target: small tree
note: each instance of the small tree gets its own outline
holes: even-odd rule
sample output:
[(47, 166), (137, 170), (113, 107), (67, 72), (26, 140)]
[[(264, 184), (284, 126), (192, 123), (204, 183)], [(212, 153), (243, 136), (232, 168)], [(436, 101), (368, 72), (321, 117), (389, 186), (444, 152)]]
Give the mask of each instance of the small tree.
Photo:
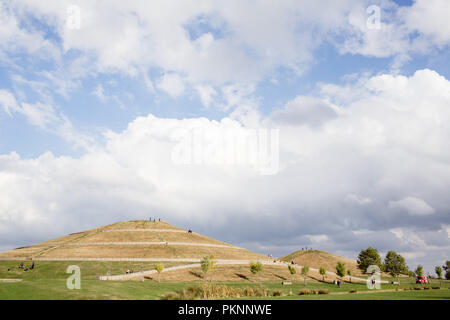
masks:
[(352, 271), (353, 270), (349, 269), (347, 270), (347, 274), (350, 278), (350, 284), (352, 281), (352, 277), (351, 279), (352, 273)]
[(301, 270), (301, 274), (303, 275), (304, 279), (304, 284), (306, 287), (306, 278), (309, 272), (309, 266), (303, 266)]
[(422, 265), (418, 265), (418, 266), (415, 271), (416, 276), (418, 277), (422, 277), (424, 273), (423, 272), (423, 267)]
[(345, 263), (339, 262), (338, 262), (336, 266), (336, 272), (337, 276), (341, 277), (340, 278), (344, 277), (346, 272)]
[(216, 263), (215, 259), (216, 258), (212, 255), (208, 256), (205, 256), (201, 261), (201, 268), (204, 274), (204, 280), (207, 281), (207, 278), (208, 274), (211, 274), (210, 279), (211, 282), (212, 280), (212, 272), (214, 271)]
[(290, 265), (288, 265), (288, 268), (291, 275), (291, 281), (293, 281), (294, 276), (296, 273), (296, 268), (294, 266)]
[(263, 266), (261, 262), (250, 262), (250, 270), (252, 274), (254, 274), (257, 279), (257, 274), (263, 270)]
[(367, 269), (370, 265), (376, 265), (381, 268), (382, 268), (382, 264), (380, 255), (379, 255), (377, 250), (371, 247), (370, 247), (365, 250), (361, 250), (357, 260), (358, 268), (364, 272), (362, 273), (366, 273)]
[(439, 280), (440, 280), (440, 286), (442, 286), (442, 282), (443, 270), (440, 266), (436, 266), (435, 269), (435, 271)]
[(399, 254), (393, 251), (389, 251), (386, 255), (384, 263), (385, 268), (384, 268), (386, 272), (388, 272), (393, 278), (397, 278), (398, 286), (400, 283), (400, 279), (398, 275), (403, 274), (408, 272), (408, 267), (406, 266), (405, 259)]
[(325, 282), (326, 270), (324, 267), (320, 267), (319, 269), (319, 273), (321, 274), (323, 278), (323, 282)]
[(445, 274), (445, 278), (448, 280), (450, 280), (450, 261), (448, 260), (447, 259), (445, 266), (444, 264), (443, 268), (446, 272)]
[(162, 264), (155, 264), (154, 269), (157, 271), (158, 275), (158, 284), (160, 281), (160, 275), (164, 269), (164, 265)]

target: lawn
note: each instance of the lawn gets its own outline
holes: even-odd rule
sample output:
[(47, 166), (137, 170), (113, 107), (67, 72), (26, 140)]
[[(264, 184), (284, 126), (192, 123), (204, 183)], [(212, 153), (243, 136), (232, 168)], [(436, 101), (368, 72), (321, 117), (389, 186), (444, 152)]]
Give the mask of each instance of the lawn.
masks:
[[(122, 273), (125, 269), (130, 268), (136, 271), (142, 269), (147, 270), (153, 268), (155, 262), (69, 262), (58, 261), (36, 262), (36, 270), (25, 272), (17, 268), (19, 261), (0, 261), (0, 279), (12, 279), (16, 278), (23, 279), (23, 282), (10, 283), (0, 282), (0, 299), (50, 299), (54, 300), (61, 299), (157, 299), (166, 293), (181, 290), (189, 286), (196, 286), (201, 285), (203, 281), (187, 282), (163, 281), (159, 283), (153, 280), (137, 281), (102, 281), (96, 280), (96, 276), (103, 274), (109, 271), (111, 275)], [(364, 283), (344, 283), (341, 288), (329, 283), (325, 283), (313, 280), (308, 281), (306, 287), (303, 282), (297, 281), (288, 286), (282, 285), (280, 281), (267, 281), (260, 284), (271, 293), (278, 291), (282, 292), (282, 297), (270, 297), (270, 299), (301, 299), (305, 300), (316, 299), (343, 299), (347, 300), (362, 299), (450, 299), (450, 281), (444, 281), (441, 290), (402, 290), (406, 288), (423, 286), (414, 284), (414, 278), (403, 279), (398, 292), (383, 292), (369, 291)], [(81, 272), (81, 290), (67, 290), (66, 281), (69, 275), (65, 273), (67, 266), (73, 264), (80, 266)], [(258, 283), (247, 281), (233, 281), (216, 283), (233, 287), (259, 286)], [(298, 291), (304, 288), (318, 290), (328, 290), (331, 294), (321, 295), (297, 295)], [(399, 286), (390, 284), (383, 284), (381, 290), (394, 290)], [(437, 279), (433, 281), (428, 287), (439, 286)], [(178, 264), (164, 262), (166, 267)], [(358, 293), (348, 293), (355, 289)], [(8, 267), (13, 270), (8, 272)]]

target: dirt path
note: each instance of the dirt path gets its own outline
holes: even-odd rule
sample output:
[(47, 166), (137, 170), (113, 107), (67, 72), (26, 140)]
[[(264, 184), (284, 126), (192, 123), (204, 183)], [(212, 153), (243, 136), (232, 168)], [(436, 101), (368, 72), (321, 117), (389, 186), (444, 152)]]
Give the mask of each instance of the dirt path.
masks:
[[(56, 242), (51, 244), (52, 248), (47, 249), (40, 252), (42, 253), (58, 248), (62, 246), (70, 246), (105, 245), (170, 245), (193, 246), (200, 246), (213, 247), (228, 248), (243, 249), (238, 247), (230, 245), (215, 244), (207, 243), (200, 243), (178, 242), (155, 241), (139, 242), (126, 242), (128, 241), (120, 242), (77, 242), (69, 241), (71, 242)], [(35, 245), (31, 247), (48, 247), (50, 244), (44, 244), (40, 245)]]
[(110, 229), (108, 230), (101, 230), (98, 232), (164, 232), (183, 233), (188, 233), (187, 231), (183, 230), (165, 229)]

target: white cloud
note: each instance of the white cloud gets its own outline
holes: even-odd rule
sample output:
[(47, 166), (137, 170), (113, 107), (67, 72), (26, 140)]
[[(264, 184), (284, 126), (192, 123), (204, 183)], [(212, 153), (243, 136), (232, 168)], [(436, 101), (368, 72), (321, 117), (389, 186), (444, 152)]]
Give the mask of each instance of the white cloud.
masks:
[(450, 10), (450, 2), (445, 0), (417, 0), (413, 3), (412, 7), (406, 8), (400, 11), (400, 15), (405, 22), (409, 30), (418, 31), (422, 36), (422, 41), (428, 39), (428, 42), (443, 46), (450, 44), (450, 26), (448, 23), (448, 18)]
[(344, 201), (347, 203), (351, 204), (366, 205), (373, 203), (371, 199), (367, 197), (363, 197), (355, 194), (347, 194), (345, 197)]
[(40, 58), (44, 59), (49, 58), (57, 59), (60, 57), (60, 53), (56, 45), (45, 38), (43, 34), (34, 29), (21, 26), (21, 17), (19, 17), (17, 12), (12, 9), (9, 3), (3, 2), (0, 5), (0, 24), (2, 27), (0, 30), (0, 58), (2, 51), (16, 53), (23, 50), (28, 53), (33, 55), (36, 58)]
[(24, 116), (30, 124), (48, 132), (54, 133), (72, 144), (76, 147), (80, 147), (86, 150), (89, 150), (95, 147), (93, 140), (93, 138), (78, 132), (73, 128), (72, 124), (65, 114), (56, 109), (52, 104), (40, 102), (32, 103), (22, 102), (18, 102), (13, 94), (7, 90), (0, 89), (0, 106), (3, 107), (4, 112), (11, 116), (15, 114), (19, 114)]
[(3, 108), (4, 112), (11, 116), (12, 112), (16, 112), (20, 109), (19, 108), (18, 104), (15, 98), (8, 90), (0, 89), (0, 104)]
[(33, 104), (23, 103), (22, 106), (21, 112), (27, 119), (31, 124), (37, 126), (41, 128), (45, 128), (50, 124), (58, 120), (58, 119), (52, 106), (40, 103)]
[[(307, 244), (322, 237), (298, 239), (299, 235), (327, 235), (330, 241), (322, 242), (319, 247), (350, 252), (372, 245), (384, 251), (392, 249), (408, 253), (412, 258), (417, 251), (413, 243), (420, 243), (422, 252), (437, 264), (448, 250), (448, 233), (440, 226), (449, 224), (448, 215), (450, 204), (446, 193), (450, 186), (449, 151), (448, 147), (450, 115), (449, 81), (433, 71), (422, 70), (409, 77), (390, 75), (376, 76), (354, 84), (354, 90), (360, 92), (344, 104), (335, 103), (336, 117), (318, 127), (280, 123), (280, 172), (273, 176), (262, 176), (250, 166), (216, 165), (176, 165), (171, 158), (173, 149), (177, 142), (177, 133), (199, 127), (204, 128), (206, 138), (215, 132), (239, 128), (263, 128), (272, 121), (271, 116), (266, 119), (251, 117), (251, 125), (229, 118), (216, 121), (203, 118), (178, 120), (151, 116), (136, 118), (123, 133), (106, 133), (107, 144), (103, 148), (91, 149), (78, 159), (47, 154), (35, 159), (21, 159), (14, 154), (0, 156), (0, 188), (6, 192), (0, 201), (0, 225), (10, 231), (1, 234), (2, 240), (23, 238), (21, 231), (31, 227), (38, 232), (66, 232), (122, 220), (159, 216), (176, 224), (185, 225), (235, 243), (243, 240), (263, 246), (267, 243), (295, 245), (299, 240)], [(418, 234), (412, 241), (395, 242), (396, 235), (386, 230), (397, 229)], [(315, 97), (312, 102), (341, 100), (327, 91), (327, 96)], [(407, 210), (415, 219), (405, 219), (394, 210)], [(348, 230), (368, 230), (362, 235)]]
[(169, 95), (175, 98), (183, 94), (185, 90), (185, 85), (183, 80), (179, 75), (175, 74), (164, 74), (161, 79), (157, 85), (157, 88), (165, 92)]
[(298, 96), (294, 100), (287, 102), (285, 109), (275, 111), (272, 115), (273, 121), (279, 124), (292, 125), (308, 125), (314, 128), (320, 126), (326, 122), (337, 117), (336, 111), (325, 101), (315, 98), (302, 96)]
[[(63, 52), (78, 51), (91, 59), (91, 65), (99, 72), (122, 72), (132, 76), (143, 73), (154, 67), (186, 77), (193, 86), (208, 83), (214, 86), (242, 82), (250, 83), (260, 81), (276, 68), (282, 66), (301, 74), (314, 60), (314, 51), (324, 42), (331, 42), (343, 53), (357, 53), (369, 56), (386, 57), (399, 55), (404, 57), (410, 52), (422, 52), (426, 47), (448, 44), (448, 31), (444, 24), (448, 5), (445, 0), (434, 0), (434, 5), (424, 7), (424, 1), (418, 1), (413, 6), (400, 9), (390, 1), (382, 1), (382, 24), (380, 30), (369, 30), (366, 24), (368, 17), (366, 9), (372, 3), (368, 1), (348, 0), (338, 2), (327, 0), (319, 6), (313, 1), (278, 1), (276, 5), (264, 2), (218, 1), (206, 1), (184, 2), (170, 1), (146, 3), (139, 1), (114, 1), (114, 5), (103, 6), (102, 2), (83, 0), (75, 1), (81, 12), (81, 28), (74, 30), (65, 27), (68, 17), (67, 8), (75, 3), (70, 0), (50, 0), (43, 2), (16, 1), (8, 5), (18, 14), (30, 14), (50, 25), (61, 37)], [(26, 32), (17, 27), (18, 21), (4, 8), (3, 13), (4, 19), (15, 19), (10, 23), (6, 20), (3, 38), (20, 42), (23, 37), (11, 36)], [(37, 33), (33, 33), (33, 41), (10, 44), (12, 46), (48, 43)], [(410, 40), (412, 33), (420, 31), (420, 39)], [(190, 35), (190, 28), (200, 33), (195, 37)], [(418, 24), (416, 18), (419, 12), (422, 23)], [(201, 23), (210, 27), (204, 30), (200, 27)]]
[(418, 198), (412, 197), (407, 197), (401, 200), (393, 201), (389, 201), (389, 208), (396, 209), (403, 209), (412, 215), (420, 216), (423, 215), (429, 215), (434, 213), (435, 211), (430, 205), (423, 200)]
[(217, 94), (216, 90), (210, 86), (204, 85), (198, 85), (196, 88), (197, 91), (200, 97), (200, 99), (205, 107), (208, 108), (212, 102), (214, 98)]
[[(93, 95), (103, 103), (108, 103), (106, 102), (112, 101), (119, 105), (122, 109), (124, 106), (123, 102), (119, 99), (117, 95), (111, 94), (113, 95), (106, 95), (105, 90), (101, 84), (100, 84), (90, 93)], [(129, 99), (133, 99), (133, 95), (126, 93)]]
[(105, 96), (103, 87), (100, 83), (92, 92), (92, 94), (98, 98), (102, 103), (105, 103), (107, 101), (107, 97)]

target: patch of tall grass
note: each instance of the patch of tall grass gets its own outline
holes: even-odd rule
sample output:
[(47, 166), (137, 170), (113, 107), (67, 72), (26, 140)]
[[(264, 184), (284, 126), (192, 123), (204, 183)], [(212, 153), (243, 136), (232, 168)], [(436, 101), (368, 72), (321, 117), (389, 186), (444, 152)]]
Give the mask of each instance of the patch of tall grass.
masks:
[(186, 300), (205, 299), (228, 298), (253, 297), (269, 297), (269, 293), (268, 289), (252, 287), (236, 288), (224, 285), (205, 284), (201, 286), (190, 286), (181, 290), (164, 294), (161, 298), (161, 300)]

